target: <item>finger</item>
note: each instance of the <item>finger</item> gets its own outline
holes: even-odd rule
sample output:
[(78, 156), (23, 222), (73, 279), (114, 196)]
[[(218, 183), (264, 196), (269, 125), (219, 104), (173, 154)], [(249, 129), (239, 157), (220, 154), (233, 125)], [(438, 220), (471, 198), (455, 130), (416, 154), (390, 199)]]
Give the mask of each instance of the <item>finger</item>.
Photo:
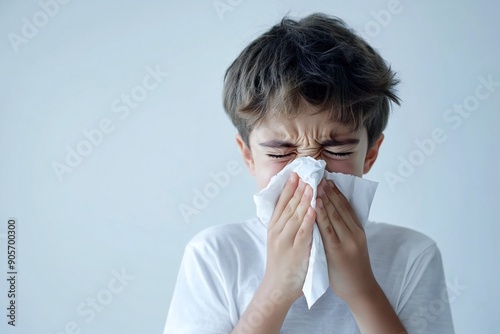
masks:
[(313, 208), (309, 206), (305, 215), (302, 223), (297, 233), (294, 241), (294, 245), (296, 245), (300, 247), (304, 247), (309, 246), (309, 250), (310, 252), (310, 247), (312, 240), (312, 234), (315, 220), (316, 216), (316, 213)]
[(316, 219), (323, 243), (325, 247), (332, 246), (336, 248), (340, 245), (340, 241), (336, 232), (331, 223), (324, 206), (323, 202), (321, 198), (317, 198), (316, 203)]
[(326, 181), (327, 186), (324, 187), (325, 192), (341, 218), (345, 223), (348, 229), (353, 233), (362, 228), (361, 224), (359, 222), (355, 213), (350, 204), (345, 197), (335, 185), (332, 181)]
[(345, 196), (341, 192), (337, 186), (332, 182), (330, 182), (331, 190), (337, 195), (338, 203), (336, 202), (334, 203), (337, 207), (339, 211), (340, 215), (346, 219), (348, 226), (351, 230), (356, 229), (363, 229), (362, 225), (358, 218), (357, 214), (355, 213), (353, 208)]
[(283, 229), (282, 233), (286, 236), (290, 237), (293, 242), (298, 231), (310, 206), (310, 201), (311, 203), (313, 193), (312, 188), (308, 185), (304, 183), (305, 188), (303, 192), (301, 200), (297, 206), (294, 213), (290, 216)]
[(340, 215), (338, 211), (332, 202), (333, 192), (326, 183), (326, 180), (323, 180), (320, 184), (318, 188), (318, 193), (323, 205), (330, 223), (335, 231), (337, 235), (340, 242), (349, 236), (351, 232), (344, 221)]
[(306, 185), (303, 181), (299, 179), (297, 188), (296, 188), (294, 193), (292, 197), (286, 202), (284, 207), (282, 211), (278, 212), (279, 216), (275, 225), (273, 229), (278, 233), (281, 233), (284, 228), (287, 224), (290, 219), (295, 213), (297, 208), (302, 200)]
[(270, 228), (277, 223), (286, 206), (290, 201), (294, 195), (298, 187), (299, 183), (299, 176), (295, 173), (293, 171), (284, 186), (281, 194), (278, 199), (277, 203), (270, 222), (269, 223), (269, 228)]

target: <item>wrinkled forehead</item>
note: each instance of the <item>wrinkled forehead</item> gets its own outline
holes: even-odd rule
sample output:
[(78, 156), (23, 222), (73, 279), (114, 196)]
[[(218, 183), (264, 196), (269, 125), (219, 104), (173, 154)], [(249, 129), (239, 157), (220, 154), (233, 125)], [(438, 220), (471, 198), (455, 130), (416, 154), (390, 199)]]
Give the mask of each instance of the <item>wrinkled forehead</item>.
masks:
[(330, 116), (328, 112), (317, 112), (313, 113), (299, 113), (293, 116), (288, 116), (276, 114), (268, 114), (255, 126), (249, 137), (261, 138), (291, 139), (308, 137), (308, 139), (316, 139), (320, 140), (330, 138), (345, 137), (347, 136), (360, 137), (364, 129), (363, 127), (357, 127), (352, 124), (344, 124), (334, 120)]
[(312, 116), (315, 120), (320, 120), (323, 124), (336, 125), (352, 131), (356, 130), (359, 125), (362, 121), (359, 112), (354, 110), (351, 108), (346, 108), (339, 105), (324, 105), (320, 106), (311, 104), (303, 99), (299, 99), (299, 101), (290, 105), (278, 104), (266, 111), (255, 125), (256, 126), (260, 123), (267, 123), (276, 122), (288, 124), (295, 121), (299, 125), (306, 125)]

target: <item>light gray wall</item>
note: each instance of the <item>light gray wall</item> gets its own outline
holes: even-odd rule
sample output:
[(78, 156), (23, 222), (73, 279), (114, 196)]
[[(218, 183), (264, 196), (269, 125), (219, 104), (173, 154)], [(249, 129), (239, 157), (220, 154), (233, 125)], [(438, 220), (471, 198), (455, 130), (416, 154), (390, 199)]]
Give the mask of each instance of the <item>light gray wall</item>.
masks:
[[(6, 276), (7, 218), (17, 217), (17, 328), (6, 325), (7, 287), (5, 279), (0, 280), (1, 333), (72, 333), (72, 326), (84, 333), (162, 333), (184, 245), (195, 233), (211, 225), (240, 221), (254, 215), (252, 196), (257, 187), (243, 165), (234, 141), (235, 131), (221, 108), (221, 85), (224, 71), (245, 45), (288, 13), (295, 17), (319, 11), (340, 16), (377, 48), (400, 75), (403, 106), (394, 110), (379, 159), (367, 177), (380, 183), (370, 218), (413, 228), (430, 235), (441, 246), (447, 278), (452, 286), (452, 307), (457, 333), (492, 333), (498, 329), (499, 223), (500, 156), (498, 134), (500, 92), (498, 4), (492, 1), (325, 1), (307, 2), (295, 0), (278, 2), (229, 0), (211, 1), (69, 1), (43, 0), (39, 1), (3, 1), (0, 5), (0, 162), (0, 249), (1, 277)], [(182, 205), (192, 206), (196, 191), (218, 192), (186, 220), (181, 213)], [(231, 170), (228, 183), (211, 189), (212, 173)], [(442, 140), (423, 153), (415, 141), (429, 141), (436, 130)], [(496, 84), (488, 91), (477, 87), (490, 77)], [(123, 98), (132, 92), (138, 100), (127, 107)], [(80, 161), (68, 151), (77, 150), (86, 154)], [(230, 6), (222, 13), (215, 9), (216, 2)], [(148, 77), (150, 71), (160, 71), (156, 83)], [(127, 276), (121, 283), (114, 278), (123, 270)], [(84, 135), (85, 131), (94, 135), (92, 144)], [(93, 297), (97, 299), (96, 312), (90, 305)], [(403, 159), (414, 165), (405, 170)], [(391, 185), (388, 176), (399, 178)]]

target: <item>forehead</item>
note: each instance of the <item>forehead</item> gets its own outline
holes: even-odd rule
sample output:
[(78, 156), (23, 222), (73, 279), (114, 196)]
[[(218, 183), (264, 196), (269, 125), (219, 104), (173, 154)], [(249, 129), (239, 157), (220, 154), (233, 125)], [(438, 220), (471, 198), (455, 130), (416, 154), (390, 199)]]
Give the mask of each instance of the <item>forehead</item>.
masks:
[(253, 129), (249, 137), (260, 138), (267, 138), (292, 139), (296, 137), (309, 137), (319, 139), (349, 136), (357, 137), (361, 136), (364, 129), (362, 126), (357, 128), (331, 120), (328, 112), (304, 112), (292, 117), (273, 114), (266, 115)]

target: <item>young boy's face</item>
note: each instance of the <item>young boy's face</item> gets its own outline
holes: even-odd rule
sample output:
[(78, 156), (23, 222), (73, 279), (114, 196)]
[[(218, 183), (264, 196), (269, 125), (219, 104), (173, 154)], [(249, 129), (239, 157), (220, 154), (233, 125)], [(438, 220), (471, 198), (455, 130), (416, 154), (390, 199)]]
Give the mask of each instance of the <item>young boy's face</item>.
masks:
[(383, 134), (368, 150), (368, 141), (366, 128), (360, 127), (355, 131), (344, 125), (329, 120), (327, 112), (312, 114), (314, 110), (310, 107), (303, 107), (298, 116), (290, 119), (282, 117), (266, 116), (251, 132), (249, 138), (250, 148), (244, 143), (240, 135), (236, 136), (237, 142), (250, 173), (256, 176), (259, 190), (266, 187), (270, 179), (296, 158), (300, 157), (309, 156), (326, 162), (326, 169), (330, 172), (340, 172), (361, 177), (368, 172), (375, 161), (383, 138)]

